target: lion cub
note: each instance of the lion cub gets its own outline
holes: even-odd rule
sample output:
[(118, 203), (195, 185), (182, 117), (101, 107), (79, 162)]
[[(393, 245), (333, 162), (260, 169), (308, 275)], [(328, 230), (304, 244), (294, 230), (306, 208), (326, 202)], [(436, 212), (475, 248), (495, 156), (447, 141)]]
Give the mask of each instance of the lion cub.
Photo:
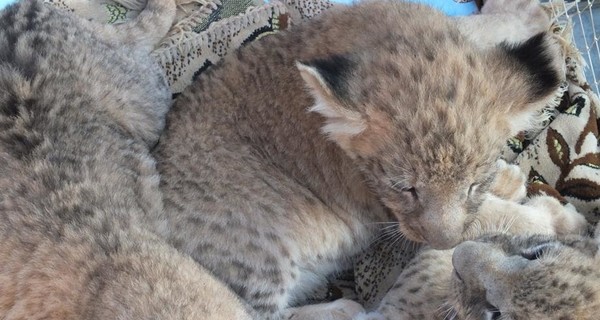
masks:
[(414, 319), (432, 320), (443, 319), (468, 320), (483, 319), (523, 320), (528, 319), (568, 320), (593, 320), (598, 318), (597, 311), (600, 306), (600, 256), (598, 252), (598, 241), (585, 236), (563, 236), (557, 237), (548, 235), (518, 236), (503, 234), (492, 234), (474, 241), (464, 242), (452, 250), (424, 250), (407, 267), (376, 312), (358, 316), (355, 320)]
[(402, 232), (413, 241), (426, 242), (436, 248), (448, 248), (458, 243), (472, 222), (495, 171), (495, 162), (504, 140), (528, 126), (532, 118), (559, 85), (558, 55), (546, 34), (540, 33), (518, 46), (499, 46), (484, 51), (463, 38), (452, 20), (426, 7), (399, 1), (374, 1), (333, 9), (312, 21), (246, 46), (203, 75), (179, 99), (168, 116), (166, 132), (156, 150), (166, 209), (158, 228), (165, 237), (225, 282), (255, 309), (260, 318), (275, 319), (291, 314), (289, 308), (303, 303), (310, 290), (328, 274), (342, 267), (374, 237), (373, 223), (398, 220)]
[(0, 12), (0, 320), (31, 319), (63, 320), (146, 319), (250, 319), (243, 304), (225, 285), (151, 231), (145, 220), (163, 210), (158, 174), (148, 148), (155, 144), (164, 126), (165, 115), (171, 103), (171, 95), (160, 67), (149, 55), (150, 50), (169, 29), (175, 14), (175, 2), (171, 0), (149, 0), (144, 10), (132, 22), (114, 27), (90, 22), (36, 0), (22, 0)]

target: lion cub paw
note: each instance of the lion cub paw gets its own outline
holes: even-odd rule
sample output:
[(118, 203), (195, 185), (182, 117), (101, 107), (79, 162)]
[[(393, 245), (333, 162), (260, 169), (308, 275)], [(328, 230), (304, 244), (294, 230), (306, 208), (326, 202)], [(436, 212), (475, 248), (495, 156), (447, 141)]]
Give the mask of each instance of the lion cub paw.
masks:
[(527, 33), (529, 37), (538, 33), (543, 32), (548, 30), (551, 24), (550, 14), (541, 6), (539, 0), (487, 0), (481, 10), (482, 14), (497, 14), (505, 15), (507, 14), (522, 22), (523, 26), (527, 26), (528, 30), (522, 30)]
[(490, 192), (501, 199), (518, 202), (518, 201), (524, 200), (527, 194), (526, 185), (527, 180), (525, 175), (517, 165), (509, 164), (503, 160), (498, 160), (497, 163), (498, 170), (490, 188)]
[(481, 14), (510, 14), (518, 16), (529, 22), (544, 21), (549, 21), (550, 19), (549, 15), (541, 5), (539, 0), (486, 0), (481, 10)]
[(588, 223), (583, 215), (579, 213), (573, 205), (569, 204), (563, 205), (555, 198), (548, 196), (537, 196), (528, 201), (527, 205), (541, 209), (540, 212), (547, 212), (547, 222), (551, 224), (554, 231), (557, 235), (580, 234), (585, 234), (588, 230)]

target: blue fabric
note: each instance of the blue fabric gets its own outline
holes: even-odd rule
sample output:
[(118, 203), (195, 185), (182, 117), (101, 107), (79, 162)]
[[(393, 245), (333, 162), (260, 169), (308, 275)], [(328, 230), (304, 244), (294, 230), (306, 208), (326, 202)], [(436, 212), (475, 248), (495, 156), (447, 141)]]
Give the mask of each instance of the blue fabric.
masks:
[(18, 0), (0, 0), (0, 10), (4, 9), (7, 6), (12, 3), (16, 2)]
[[(459, 0), (403, 0), (405, 1), (426, 4), (441, 11), (450, 16), (464, 16), (474, 14), (478, 12), (477, 6), (474, 0), (471, 0), (467, 2), (456, 2)], [(356, 1), (352, 0), (331, 0), (335, 3), (351, 4)]]

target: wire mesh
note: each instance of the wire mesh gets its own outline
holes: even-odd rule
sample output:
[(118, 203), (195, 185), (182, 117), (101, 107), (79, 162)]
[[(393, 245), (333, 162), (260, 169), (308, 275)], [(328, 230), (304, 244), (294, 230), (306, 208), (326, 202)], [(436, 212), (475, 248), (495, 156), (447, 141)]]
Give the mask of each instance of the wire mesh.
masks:
[(600, 92), (600, 0), (579, 0), (575, 1), (563, 0), (552, 0), (554, 13), (558, 16), (561, 16), (571, 21), (574, 40), (577, 47), (581, 53), (586, 66), (585, 72), (586, 78), (592, 88), (596, 93)]

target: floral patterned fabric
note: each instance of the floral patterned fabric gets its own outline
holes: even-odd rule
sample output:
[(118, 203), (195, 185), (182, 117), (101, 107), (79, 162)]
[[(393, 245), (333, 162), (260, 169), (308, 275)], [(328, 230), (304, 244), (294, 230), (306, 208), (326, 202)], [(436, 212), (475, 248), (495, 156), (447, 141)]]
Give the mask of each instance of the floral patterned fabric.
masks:
[(600, 219), (600, 156), (598, 144), (599, 140), (599, 103), (598, 98), (584, 78), (582, 69), (583, 65), (581, 57), (576, 50), (571, 50), (566, 59), (566, 82), (563, 86), (565, 90), (560, 103), (546, 128), (534, 137), (526, 139), (524, 134), (510, 140), (508, 144), (509, 148), (504, 153), (505, 158), (519, 165), (529, 178), (528, 195), (543, 193), (553, 196), (564, 202), (568, 202), (574, 205), (591, 223), (596, 224)]

